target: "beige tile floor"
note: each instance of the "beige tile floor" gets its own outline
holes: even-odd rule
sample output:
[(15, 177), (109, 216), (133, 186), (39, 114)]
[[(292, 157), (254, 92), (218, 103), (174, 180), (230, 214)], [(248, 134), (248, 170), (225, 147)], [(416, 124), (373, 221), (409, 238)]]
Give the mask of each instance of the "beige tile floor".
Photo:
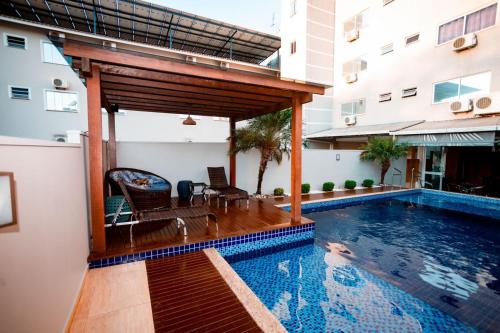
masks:
[(154, 332), (154, 328), (145, 262), (141, 261), (133, 263), (89, 270), (84, 283), (80, 299), (76, 307), (71, 326), (69, 332), (79, 333), (92, 332), (104, 332), (109, 333), (118, 332), (122, 333), (147, 332)]

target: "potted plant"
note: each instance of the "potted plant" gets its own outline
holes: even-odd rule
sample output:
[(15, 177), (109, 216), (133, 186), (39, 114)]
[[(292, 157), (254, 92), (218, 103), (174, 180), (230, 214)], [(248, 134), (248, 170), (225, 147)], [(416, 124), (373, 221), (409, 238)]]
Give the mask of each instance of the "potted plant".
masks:
[(355, 188), (357, 184), (358, 183), (354, 180), (346, 180), (344, 186), (347, 189), (351, 190)]
[(362, 186), (365, 187), (369, 188), (373, 187), (374, 181), (375, 180), (369, 179), (364, 179), (362, 183)]
[(335, 184), (332, 182), (325, 182), (323, 185), (322, 190), (326, 192), (330, 192), (333, 191)]
[(273, 192), (273, 195), (277, 197), (283, 197), (284, 195), (284, 189), (282, 188), (275, 188)]

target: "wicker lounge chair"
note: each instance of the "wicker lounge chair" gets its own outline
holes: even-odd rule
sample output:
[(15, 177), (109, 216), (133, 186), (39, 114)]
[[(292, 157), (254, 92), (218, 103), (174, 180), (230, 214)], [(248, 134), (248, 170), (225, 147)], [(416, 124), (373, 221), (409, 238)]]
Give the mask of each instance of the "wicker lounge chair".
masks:
[(222, 199), (224, 202), (225, 211), (227, 214), (227, 203), (231, 201), (242, 200), (246, 200), (247, 210), (249, 207), (249, 197), (248, 192), (228, 184), (226, 176), (224, 167), (207, 167), (208, 172), (210, 181), (209, 189), (215, 191), (217, 199), (217, 207), (219, 207), (219, 199)]
[(130, 239), (132, 247), (133, 245), (133, 228), (134, 224), (161, 221), (176, 221), (178, 230), (182, 230), (185, 238), (187, 235), (187, 227), (184, 218), (205, 217), (207, 222), (207, 228), (210, 216), (216, 223), (217, 233), (218, 229), (217, 219), (215, 215), (209, 211), (207, 206), (197, 206), (177, 207), (173, 208), (171, 205), (171, 184), (165, 179), (159, 176), (149, 172), (141, 170), (128, 168), (117, 168), (109, 170), (106, 174), (105, 178), (111, 189), (113, 195), (119, 194), (123, 195), (132, 213), (132, 221), (123, 223), (124, 224), (130, 225)]

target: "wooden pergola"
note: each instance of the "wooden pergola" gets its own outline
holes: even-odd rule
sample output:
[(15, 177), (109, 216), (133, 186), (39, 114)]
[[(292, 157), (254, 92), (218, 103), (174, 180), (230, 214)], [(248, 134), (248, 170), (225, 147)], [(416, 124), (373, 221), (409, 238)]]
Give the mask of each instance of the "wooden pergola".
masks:
[[(101, 108), (108, 110), (109, 134), (109, 163), (112, 168), (116, 165), (115, 113), (120, 108), (138, 111), (226, 117), (230, 119), (230, 133), (234, 132), (236, 122), (289, 108), (293, 108), (292, 125), (291, 181), (291, 223), (301, 223), (301, 196), (302, 104), (310, 102), (313, 94), (324, 94), (325, 87), (321, 85), (301, 83), (250, 71), (234, 70), (179, 61), (154, 54), (123, 49), (102, 48), (103, 45), (64, 40), (64, 55), (73, 57), (73, 65), (86, 77), (88, 106), (89, 163), (91, 216), (93, 235), (93, 251), (100, 254), (106, 250), (103, 172), (102, 121)], [(230, 183), (236, 186), (236, 156), (230, 156)], [(235, 144), (232, 138), (230, 145)]]

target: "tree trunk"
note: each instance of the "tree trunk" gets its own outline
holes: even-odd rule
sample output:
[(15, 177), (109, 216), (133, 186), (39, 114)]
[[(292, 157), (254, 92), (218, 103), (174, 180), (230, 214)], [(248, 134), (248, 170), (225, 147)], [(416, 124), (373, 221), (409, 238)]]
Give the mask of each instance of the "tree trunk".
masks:
[(385, 176), (390, 167), (390, 161), (384, 161), (381, 166), (381, 184), (385, 184), (384, 183)]
[(262, 184), (263, 178), (264, 173), (267, 167), (268, 159), (268, 155), (263, 152), (261, 152), (261, 156), (259, 168), (258, 177), (258, 181), (256, 194), (262, 194), (261, 191)]

